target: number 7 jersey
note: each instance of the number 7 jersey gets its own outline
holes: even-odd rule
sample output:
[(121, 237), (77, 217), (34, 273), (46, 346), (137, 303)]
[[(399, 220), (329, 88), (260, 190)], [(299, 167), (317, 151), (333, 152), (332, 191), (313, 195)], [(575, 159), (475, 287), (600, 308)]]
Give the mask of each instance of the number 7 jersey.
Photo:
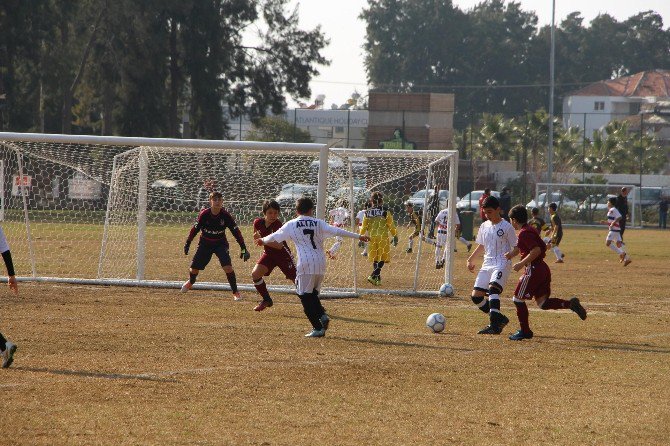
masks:
[(324, 275), (326, 270), (326, 258), (323, 243), (325, 238), (339, 236), (354, 238), (358, 238), (358, 234), (351, 232), (329, 225), (325, 221), (311, 217), (302, 215), (285, 223), (282, 227), (272, 234), (263, 238), (264, 242), (276, 241), (275, 242), (293, 241), (297, 254), (296, 275), (310, 274), (317, 275)]

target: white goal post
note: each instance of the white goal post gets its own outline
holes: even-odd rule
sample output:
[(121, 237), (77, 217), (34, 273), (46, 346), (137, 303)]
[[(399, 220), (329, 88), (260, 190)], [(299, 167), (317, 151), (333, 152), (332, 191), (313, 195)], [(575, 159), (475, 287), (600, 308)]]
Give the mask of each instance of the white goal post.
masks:
[[(393, 214), (398, 228), (399, 245), (391, 250), (391, 262), (384, 267), (382, 287), (371, 287), (366, 280), (372, 268), (356, 241), (342, 243), (335, 261), (329, 261), (323, 295), (348, 296), (364, 293), (382, 293), (406, 295), (435, 295), (442, 283), (453, 283), (453, 237), (447, 240), (445, 269), (435, 269), (436, 252), (417, 237), (412, 251), (406, 253), (408, 216), (403, 207), (408, 197), (422, 189), (449, 189), (450, 220), (455, 213), (458, 155), (457, 151), (424, 151), (335, 149), (323, 144), (280, 143), (8, 133), (0, 133), (0, 191), (5, 230), (22, 280), (178, 288), (188, 276), (189, 258), (181, 251), (188, 232), (211, 190), (218, 190), (224, 194), (224, 206), (234, 216), (253, 258), (247, 264), (238, 259), (239, 248), (230, 233), (231, 256), (240, 289), (254, 291), (250, 272), (260, 252), (253, 244), (252, 220), (260, 216), (263, 200), (276, 197), (282, 207), (282, 220), (293, 218), (295, 199), (303, 195), (315, 197), (318, 218), (329, 219), (329, 211), (340, 206), (349, 210), (348, 228), (358, 232), (354, 217), (373, 191), (383, 192), (385, 208)], [(199, 276), (194, 288), (228, 290), (228, 283), (215, 260)], [(293, 287), (279, 271), (267, 279), (270, 291), (293, 292)], [(422, 233), (427, 233), (432, 216), (427, 195), (422, 211)], [(7, 183), (16, 177), (20, 183), (18, 190)]]
[[(641, 211), (639, 200), (638, 186), (626, 184), (585, 184), (563, 183), (537, 183), (535, 194), (528, 207), (538, 207), (545, 214), (547, 206), (552, 202), (556, 202), (559, 208), (559, 212), (563, 224), (575, 226), (600, 226), (600, 221), (606, 218), (608, 198), (618, 195), (622, 187), (628, 188), (629, 227), (641, 227)], [(551, 197), (546, 197), (549, 190)]]

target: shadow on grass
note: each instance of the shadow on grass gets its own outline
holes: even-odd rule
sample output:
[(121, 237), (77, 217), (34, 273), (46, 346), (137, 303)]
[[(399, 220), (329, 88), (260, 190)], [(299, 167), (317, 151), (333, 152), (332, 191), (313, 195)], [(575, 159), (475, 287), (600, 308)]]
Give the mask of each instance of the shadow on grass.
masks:
[[(534, 337), (541, 340), (546, 340), (558, 343), (584, 348), (589, 348), (599, 350), (610, 350), (628, 352), (642, 352), (653, 353), (670, 354), (670, 348), (666, 348), (652, 345), (648, 343), (635, 343), (615, 342), (595, 339), (575, 338), (548, 336), (539, 335)], [(568, 344), (573, 342), (578, 344)], [(586, 343), (588, 345), (582, 345)]]
[(405, 347), (426, 349), (433, 350), (445, 350), (465, 352), (471, 352), (475, 351), (475, 349), (444, 346), (438, 345), (432, 345), (409, 342), (394, 341), (371, 339), (352, 338), (337, 336), (333, 336), (327, 335), (328, 338), (338, 340), (368, 344), (390, 346)]
[[(382, 322), (378, 321), (361, 319), (344, 317), (330, 314), (327, 314), (331, 320), (337, 320), (347, 322), (366, 324), (378, 325), (385, 326), (395, 326), (396, 324), (388, 322)], [(286, 315), (282, 315), (282, 317), (294, 319), (302, 319), (307, 320), (305, 316)]]
[(144, 374), (129, 374), (111, 373), (75, 370), (55, 369), (31, 367), (24, 367), (21, 366), (12, 368), (15, 370), (34, 372), (48, 373), (50, 374), (76, 376), (116, 380), (139, 380), (157, 382), (165, 382), (178, 383), (179, 381), (175, 379), (154, 377)]

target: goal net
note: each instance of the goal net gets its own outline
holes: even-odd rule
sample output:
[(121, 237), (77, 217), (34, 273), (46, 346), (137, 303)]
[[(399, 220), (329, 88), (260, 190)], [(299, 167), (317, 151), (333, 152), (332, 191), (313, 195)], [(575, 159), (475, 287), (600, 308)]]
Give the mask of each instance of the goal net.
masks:
[(528, 204), (529, 208), (536, 207), (540, 208), (540, 215), (548, 220), (547, 206), (553, 202), (557, 204), (560, 216), (563, 224), (586, 226), (599, 226), (601, 220), (606, 220), (608, 198), (617, 196), (623, 187), (629, 188), (628, 201), (629, 212), (628, 217), (630, 227), (641, 226), (638, 189), (635, 185), (613, 184), (577, 184), (555, 183), (537, 183), (535, 197)]
[[(355, 239), (345, 239), (328, 265), (323, 294), (348, 295), (360, 293), (435, 294), (443, 282), (452, 283), (452, 238), (444, 251), (445, 269), (435, 269), (435, 248), (416, 238), (412, 250), (408, 253), (409, 217), (403, 203), (422, 189), (438, 188), (455, 205), (457, 153), (449, 151), (409, 151), (334, 149), (322, 144), (302, 144), (105, 137), (0, 133), (2, 211), (5, 229), (21, 279), (168, 287), (177, 287), (187, 279), (191, 256), (183, 256), (183, 244), (199, 211), (208, 205), (208, 194), (215, 189), (223, 194), (225, 208), (234, 216), (253, 258), (246, 263), (239, 259), (239, 247), (230, 233), (231, 256), (241, 290), (254, 290), (250, 272), (261, 250), (253, 245), (252, 220), (261, 216), (264, 199), (275, 198), (282, 207), (281, 220), (293, 219), (295, 199), (309, 195), (317, 201), (317, 215), (329, 221), (330, 211), (343, 206), (348, 212), (345, 228), (358, 231), (355, 216), (375, 190), (383, 193), (385, 208), (393, 214), (398, 230), (399, 246), (391, 248), (391, 262), (383, 268), (381, 286), (375, 287), (366, 281), (373, 268)], [(228, 289), (226, 278), (215, 258), (200, 274), (195, 288)], [(267, 279), (270, 290), (292, 292), (294, 288), (278, 271)], [(417, 206), (423, 217), (424, 232), (428, 234), (431, 219), (430, 194), (426, 194), (425, 206)], [(323, 248), (330, 249), (336, 240), (329, 238)]]

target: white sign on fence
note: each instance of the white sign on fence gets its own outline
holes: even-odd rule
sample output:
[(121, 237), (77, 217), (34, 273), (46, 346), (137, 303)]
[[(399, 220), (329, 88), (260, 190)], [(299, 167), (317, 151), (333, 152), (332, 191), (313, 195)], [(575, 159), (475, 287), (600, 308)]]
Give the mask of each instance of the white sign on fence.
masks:
[(93, 200), (101, 198), (101, 183), (90, 179), (74, 177), (68, 180), (68, 196), (72, 199)]
[(21, 176), (17, 175), (12, 175), (12, 196), (22, 196), (23, 194), (21, 187), (25, 188), (26, 192), (30, 192), (31, 187), (32, 183), (32, 176), (26, 175)]

